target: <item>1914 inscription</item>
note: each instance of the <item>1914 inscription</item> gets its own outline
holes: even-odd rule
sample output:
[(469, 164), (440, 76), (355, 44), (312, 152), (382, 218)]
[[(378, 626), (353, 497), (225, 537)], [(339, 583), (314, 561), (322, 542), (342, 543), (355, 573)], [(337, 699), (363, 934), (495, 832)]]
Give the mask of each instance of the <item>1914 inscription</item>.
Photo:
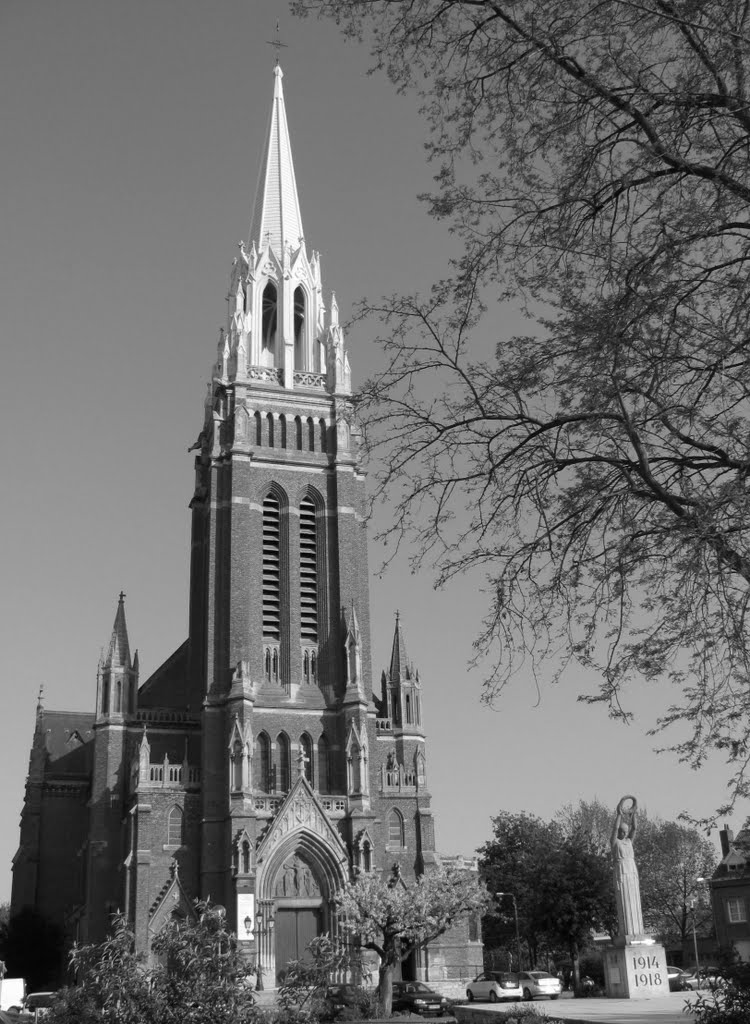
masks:
[(662, 970), (657, 956), (647, 956), (641, 955), (632, 957), (634, 972), (634, 982), (636, 987), (642, 987), (661, 986), (662, 982)]

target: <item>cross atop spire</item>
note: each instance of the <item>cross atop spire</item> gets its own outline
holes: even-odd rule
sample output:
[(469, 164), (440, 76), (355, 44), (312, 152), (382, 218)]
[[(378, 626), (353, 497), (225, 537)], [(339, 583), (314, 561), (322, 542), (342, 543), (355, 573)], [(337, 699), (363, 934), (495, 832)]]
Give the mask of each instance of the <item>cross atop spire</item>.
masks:
[(303, 230), (286, 115), (282, 83), (283, 73), (278, 63), (274, 69), (275, 86), (266, 144), (259, 176), (250, 231), (250, 239), (262, 251), (268, 244), (279, 260), (283, 260), (284, 251), (288, 245), (296, 251), (303, 242)]
[(280, 63), (280, 48), (287, 48), (287, 45), (281, 41), (280, 28), (280, 23), (277, 19), (276, 26), (276, 34), (273, 40), (267, 41), (268, 45), (274, 46), (275, 50), (275, 65), (278, 67)]

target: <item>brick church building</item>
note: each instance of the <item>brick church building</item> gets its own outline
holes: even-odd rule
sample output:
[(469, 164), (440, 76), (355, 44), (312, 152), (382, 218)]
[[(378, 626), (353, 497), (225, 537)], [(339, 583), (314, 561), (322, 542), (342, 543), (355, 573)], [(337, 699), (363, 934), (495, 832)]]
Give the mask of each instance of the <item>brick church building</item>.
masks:
[[(372, 691), (365, 488), (352, 409), (350, 369), (335, 299), (324, 305), (319, 256), (305, 244), (284, 104), (281, 69), (277, 65), (271, 114), (248, 244), (241, 243), (230, 277), (226, 326), (221, 333), (196, 449), (190, 572), (189, 639), (141, 684), (137, 652), (132, 657), (121, 594), (109, 646), (99, 665), (95, 712), (86, 714), (38, 709), (13, 877), (12, 913), (31, 907), (63, 930), (67, 941), (101, 941), (117, 908), (126, 912), (142, 950), (170, 916), (191, 914), (195, 897), (225, 905), (230, 925), (250, 954), (258, 954), (267, 984), (322, 931), (338, 934), (334, 895), (356, 870), (390, 872), (396, 863), (407, 880), (438, 866), (429, 796), (421, 680), (409, 662), (398, 616), (387, 668)], [(403, 968), (406, 974), (448, 986), (481, 971), (482, 949), (475, 921), (466, 921)]]

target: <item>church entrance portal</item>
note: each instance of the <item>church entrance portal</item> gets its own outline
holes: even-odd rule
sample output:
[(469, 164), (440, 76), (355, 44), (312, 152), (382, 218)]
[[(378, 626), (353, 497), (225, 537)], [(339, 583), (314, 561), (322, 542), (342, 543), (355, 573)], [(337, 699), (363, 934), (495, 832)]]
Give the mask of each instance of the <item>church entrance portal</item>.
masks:
[(320, 885), (310, 864), (297, 853), (286, 860), (279, 871), (274, 891), (276, 907), (275, 918), (275, 957), (277, 981), (282, 980), (288, 961), (302, 959), (310, 942), (324, 931), (323, 899)]

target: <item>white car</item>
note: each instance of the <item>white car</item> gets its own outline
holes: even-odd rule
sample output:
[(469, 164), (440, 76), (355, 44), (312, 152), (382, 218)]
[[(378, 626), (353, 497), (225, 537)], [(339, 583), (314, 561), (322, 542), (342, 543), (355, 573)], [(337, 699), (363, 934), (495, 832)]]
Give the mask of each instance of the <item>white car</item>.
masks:
[(539, 997), (548, 997), (553, 1000), (559, 998), (562, 990), (561, 980), (548, 972), (536, 971), (520, 972), (518, 976), (524, 999), (529, 1000)]
[(490, 971), (480, 975), (467, 985), (466, 996), (469, 1001), (480, 1000), (494, 1002), (502, 1000), (512, 1000), (519, 1001), (523, 996), (523, 991), (517, 974), (508, 972)]

